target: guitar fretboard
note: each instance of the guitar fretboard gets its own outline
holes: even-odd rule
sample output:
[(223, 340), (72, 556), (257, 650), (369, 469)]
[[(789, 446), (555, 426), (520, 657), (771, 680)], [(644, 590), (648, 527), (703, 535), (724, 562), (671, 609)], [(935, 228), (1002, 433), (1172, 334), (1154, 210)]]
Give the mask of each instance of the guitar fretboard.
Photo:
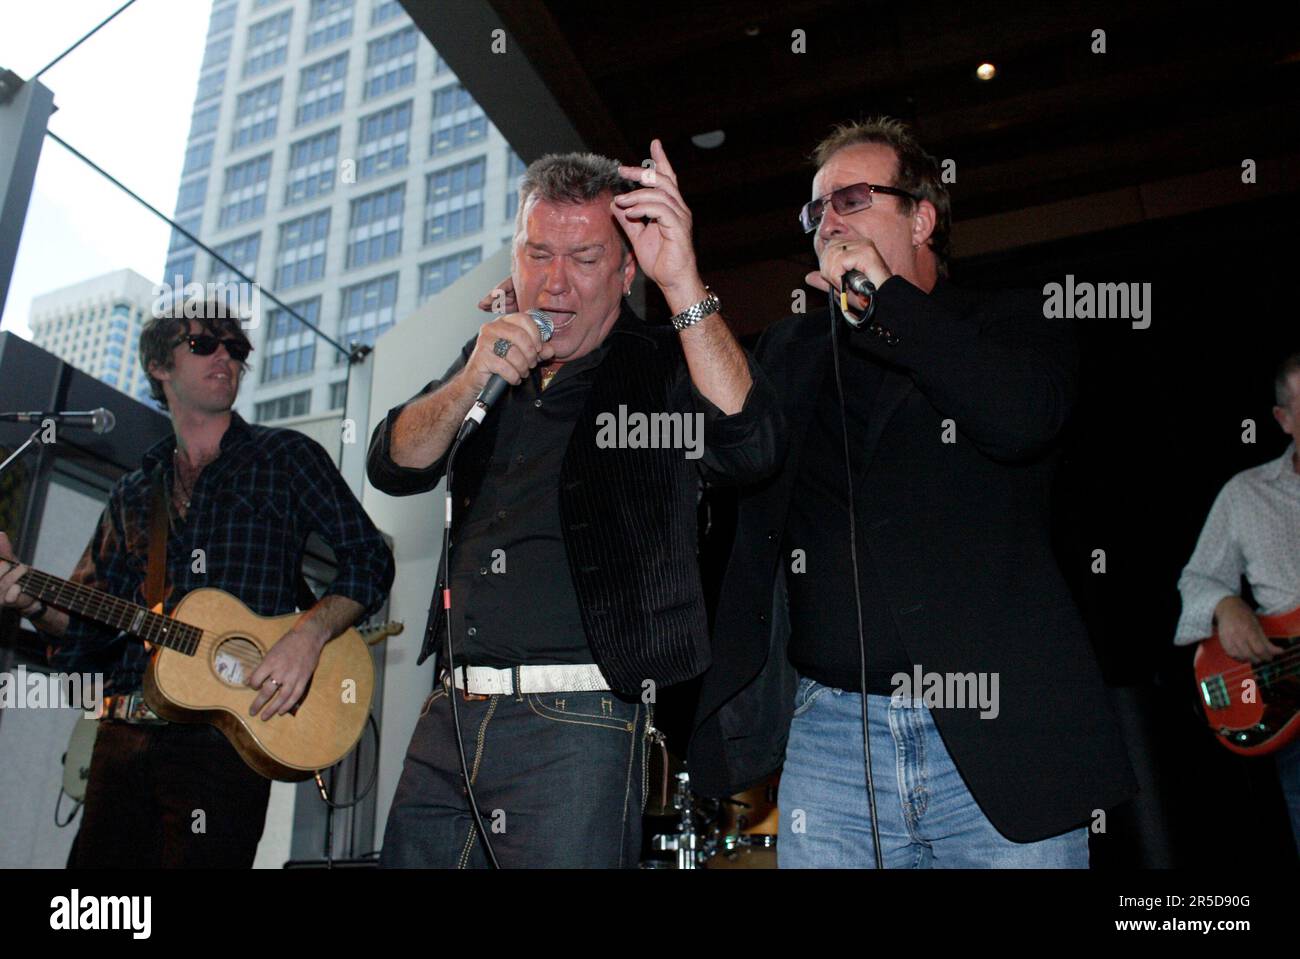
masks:
[(32, 569), (18, 581), (22, 591), (37, 598), (45, 603), (138, 636), (147, 641), (189, 655), (195, 654), (202, 634), (202, 630), (100, 591)]

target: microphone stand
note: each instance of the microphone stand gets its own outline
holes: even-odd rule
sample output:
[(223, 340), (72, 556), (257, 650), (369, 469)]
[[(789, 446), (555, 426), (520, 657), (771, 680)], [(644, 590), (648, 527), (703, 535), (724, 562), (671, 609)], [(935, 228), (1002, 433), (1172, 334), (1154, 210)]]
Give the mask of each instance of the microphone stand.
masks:
[(22, 444), (8, 457), (0, 465), (0, 474), (14, 461), (30, 447), (37, 439), (44, 427), (37, 427), (23, 444)]

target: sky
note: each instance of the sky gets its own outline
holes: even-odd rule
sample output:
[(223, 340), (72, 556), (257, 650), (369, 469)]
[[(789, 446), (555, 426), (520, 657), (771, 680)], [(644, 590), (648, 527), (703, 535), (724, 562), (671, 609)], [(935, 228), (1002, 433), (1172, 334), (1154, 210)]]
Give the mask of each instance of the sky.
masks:
[[(168, 215), (173, 211), (211, 6), (210, 0), (138, 0), (39, 79), (53, 91), (56, 109), (48, 128)], [(60, 287), (128, 266), (153, 281), (161, 275), (171, 228), (48, 137), (43, 146), (0, 329), (28, 337), (31, 299)], [(0, 0), (0, 63), (26, 80), (117, 8), (124, 0)]]

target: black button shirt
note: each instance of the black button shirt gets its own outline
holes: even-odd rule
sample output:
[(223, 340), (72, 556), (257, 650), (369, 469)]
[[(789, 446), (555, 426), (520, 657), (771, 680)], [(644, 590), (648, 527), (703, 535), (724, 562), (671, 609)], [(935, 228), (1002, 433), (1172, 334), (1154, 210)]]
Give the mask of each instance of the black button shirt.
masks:
[(576, 421), (584, 409), (597, 367), (609, 349), (604, 344), (581, 358), (564, 364), (543, 391), (539, 369), (503, 395), (491, 414), (500, 418), (492, 456), (477, 498), (463, 506), (452, 548), (452, 588), (456, 662), (502, 667), (518, 664), (583, 664), (595, 662), (588, 645), (569, 569), (560, 516), (558, 489), (561, 466)]
[[(787, 564), (791, 629), (789, 659), (800, 673), (828, 686), (855, 691), (861, 691), (859, 644), (848, 527), (848, 506), (844, 458), (844, 437), (833, 368), (829, 362), (804, 444), (785, 534), (782, 561)], [(881, 590), (867, 534), (859, 520), (857, 532), (858, 556), (864, 627), (868, 693), (888, 695), (892, 690), (890, 679), (895, 672), (910, 672), (911, 666)], [(875, 360), (842, 340), (840, 346), (850, 452), (855, 484), (860, 483), (866, 464), (865, 443), (871, 408), (882, 383), (883, 369)], [(806, 571), (793, 572), (791, 552), (803, 549)]]

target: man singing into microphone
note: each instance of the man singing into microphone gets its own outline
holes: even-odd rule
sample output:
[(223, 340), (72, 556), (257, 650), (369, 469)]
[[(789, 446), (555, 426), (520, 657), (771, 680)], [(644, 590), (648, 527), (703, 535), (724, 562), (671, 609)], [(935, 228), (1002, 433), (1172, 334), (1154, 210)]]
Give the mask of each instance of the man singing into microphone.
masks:
[[(498, 861), (505, 867), (629, 867), (637, 864), (653, 701), (657, 690), (699, 674), (709, 663), (705, 608), (696, 556), (699, 479), (752, 483), (773, 470), (781, 450), (780, 416), (771, 389), (731, 334), (696, 269), (689, 212), (662, 146), (652, 143), (654, 169), (630, 168), (591, 154), (552, 155), (532, 163), (522, 178), (511, 279), (520, 310), (544, 309), (554, 326), (548, 343), (526, 313), (505, 315), (486, 323), (445, 374), (388, 415), (372, 436), (368, 469), (374, 486), (395, 496), (422, 493), (438, 485), (462, 420), (493, 373), (512, 385), (460, 448), (454, 461), (451, 569), (439, 568), (438, 595), (450, 583), (451, 614), (436, 604), (420, 659), (453, 646), (414, 733), (386, 828), (381, 861), (386, 866), (474, 867), (488, 864), (464, 789), (449, 697), (455, 696), (472, 787)], [(651, 445), (603, 426), (627, 414), (703, 423), (703, 452), (661, 442)], [(647, 327), (625, 302), (638, 266), (661, 290), (673, 315), (672, 326)]]
[[(1053, 558), (1047, 526), (1053, 443), (1074, 401), (1076, 360), (1069, 329), (1045, 319), (1034, 297), (973, 294), (946, 281), (951, 207), (938, 165), (902, 123), (884, 119), (840, 127), (816, 148), (812, 196), (799, 215), (820, 262), (807, 283), (836, 294), (854, 272), (875, 286), (874, 303), (851, 294), (847, 323), (839, 308), (790, 317), (766, 330), (755, 355), (779, 394), (791, 445), (781, 473), (741, 497), (736, 538), (716, 617), (713, 664), (704, 681), (690, 756), (693, 786), (708, 795), (727, 796), (760, 781), (780, 765), (778, 862), (781, 867), (872, 867), (876, 862), (865, 760), (862, 695), (866, 693), (875, 818), (884, 867), (1087, 866), (1089, 829), (1099, 811), (1126, 798), (1135, 787), (1086, 634)], [(831, 324), (838, 324), (839, 362), (832, 354)]]

